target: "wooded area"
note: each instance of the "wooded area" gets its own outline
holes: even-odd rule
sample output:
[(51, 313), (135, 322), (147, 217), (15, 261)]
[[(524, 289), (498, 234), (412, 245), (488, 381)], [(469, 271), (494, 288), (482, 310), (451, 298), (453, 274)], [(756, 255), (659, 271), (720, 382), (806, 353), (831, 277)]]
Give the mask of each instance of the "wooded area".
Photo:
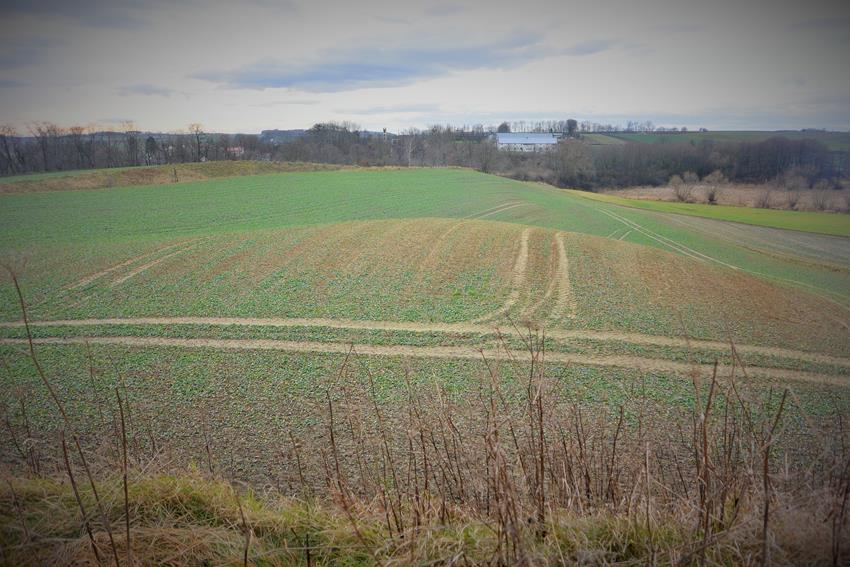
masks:
[[(498, 151), (491, 138), (491, 132), (481, 127), (434, 126), (426, 130), (411, 129), (400, 134), (363, 131), (351, 123), (320, 123), (284, 143), (259, 135), (205, 133), (201, 124), (191, 124), (185, 133), (152, 134), (129, 130), (124, 132), (100, 131), (78, 127), (64, 129), (49, 123), (38, 123), (24, 137), (8, 126), (0, 129), (0, 172), (5, 175), (72, 170), (238, 159), (311, 162), (369, 166), (462, 166), (521, 179), (587, 189), (666, 184), (672, 176), (691, 172), (702, 177), (718, 171), (731, 182), (761, 183), (792, 175), (796, 183), (811, 186), (822, 180), (834, 184), (846, 177), (848, 153), (831, 151), (817, 140), (793, 140), (777, 136), (760, 142), (703, 142), (676, 144), (651, 144), (635, 142), (595, 147), (582, 141), (582, 129), (570, 124), (572, 133), (553, 152), (522, 154)], [(526, 125), (535, 128), (562, 126), (555, 122)]]

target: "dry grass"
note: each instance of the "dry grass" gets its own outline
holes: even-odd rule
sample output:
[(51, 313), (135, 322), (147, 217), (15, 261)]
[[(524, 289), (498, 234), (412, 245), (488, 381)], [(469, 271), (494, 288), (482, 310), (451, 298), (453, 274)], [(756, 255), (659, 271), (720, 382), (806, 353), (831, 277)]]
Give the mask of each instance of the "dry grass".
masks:
[[(688, 188), (686, 195), (681, 194), (682, 188), (677, 192), (677, 188), (670, 186), (646, 187), (636, 187), (606, 191), (606, 193), (626, 198), (676, 202), (680, 201), (726, 205), (794, 210), (843, 212), (847, 210), (846, 200), (850, 194), (850, 188), (822, 190), (788, 190), (762, 185), (735, 184), (723, 185), (721, 189), (707, 184), (700, 183)], [(764, 200), (768, 190), (771, 197), (769, 201)]]
[(341, 169), (343, 167), (330, 164), (321, 164), (294, 162), (236, 161), (212, 161), (201, 163), (187, 163), (158, 166), (150, 166), (95, 170), (79, 172), (71, 172), (67, 175), (55, 174), (47, 177), (33, 176), (33, 179), (19, 178), (11, 182), (0, 179), (0, 194), (71, 190), (80, 190), (132, 186), (169, 184), (180, 182), (197, 181), (214, 178), (289, 172), (320, 171)]

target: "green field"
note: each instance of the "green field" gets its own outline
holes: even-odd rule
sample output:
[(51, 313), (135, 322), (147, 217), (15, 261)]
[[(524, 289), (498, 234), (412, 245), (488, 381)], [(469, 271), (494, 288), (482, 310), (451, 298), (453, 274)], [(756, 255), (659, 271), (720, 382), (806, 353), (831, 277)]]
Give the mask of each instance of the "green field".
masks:
[(592, 145), (622, 145), (626, 143), (626, 141), (615, 136), (597, 133), (588, 133), (581, 135), (582, 140), (589, 142)]
[[(410, 171), (348, 171), (257, 176), (125, 189), (8, 195), (2, 198), (0, 246), (11, 263), (19, 261), (33, 316), (40, 319), (166, 316), (335, 318), (456, 323), (474, 320), (497, 310), (515, 295), (506, 315), (527, 316), (539, 298), (543, 320), (558, 327), (679, 335), (671, 320), (684, 312), (693, 332), (705, 339), (724, 340), (712, 311), (726, 307), (712, 298), (714, 288), (733, 294), (726, 302), (747, 304), (747, 288), (768, 284), (776, 303), (786, 304), (792, 295), (812, 303), (811, 312), (850, 300), (847, 272), (832, 240), (824, 239), (820, 259), (764, 254), (755, 242), (728, 243), (721, 234), (708, 235), (660, 217), (574, 193), (461, 170), (414, 170)], [(558, 290), (548, 290), (558, 270), (557, 233), (563, 230), (575, 313), (555, 315)], [(790, 327), (779, 341), (776, 328), (766, 334), (749, 306), (749, 319), (740, 321), (741, 338), (787, 347), (797, 333)], [(679, 297), (694, 283), (678, 282), (680, 272), (710, 283), (701, 297)], [(514, 283), (512, 271), (526, 231), (527, 278)], [(8, 320), (19, 317), (10, 285), (2, 287), (2, 315)], [(672, 275), (666, 288), (655, 287), (647, 267)], [(845, 220), (845, 216), (812, 214), (800, 217), (821, 221)], [(635, 302), (635, 293), (643, 294), (647, 301)]]
[(846, 237), (850, 237), (850, 215), (842, 214), (766, 209), (730, 206), (631, 199), (610, 195), (578, 191), (569, 191), (574, 195), (622, 206), (661, 212), (681, 214), (754, 225)]
[(760, 142), (773, 137), (781, 137), (796, 140), (812, 139), (821, 142), (829, 149), (833, 151), (850, 151), (850, 132), (832, 132), (787, 130), (789, 131), (719, 131), (676, 133), (635, 133), (619, 132), (604, 135), (624, 141), (648, 143), (667, 143), (676, 144), (707, 141), (722, 142)]
[[(507, 363), (522, 353), (529, 333), (545, 333), (549, 373), (577, 400), (611, 409), (643, 382), (661, 413), (692, 403), (691, 373), (708, 373), (716, 360), (725, 373), (733, 362), (727, 341), (735, 342), (752, 383), (767, 387), (793, 383), (807, 414), (826, 415), (850, 393), (850, 258), (847, 238), (719, 221), (727, 208), (710, 207), (714, 220), (685, 216), (663, 209), (641, 210), (616, 201), (459, 169), (294, 172), (109, 189), (0, 194), (0, 257), (18, 275), (43, 365), (84, 423), (94, 410), (88, 403), (86, 352), (107, 369), (101, 389), (121, 376), (174, 440), (190, 437), (184, 415), (212, 395), (227, 398), (208, 418), (221, 431), (257, 430), (274, 408), (315, 400), (317, 384), (330, 377), (352, 347), (387, 397), (398, 396), (406, 372), (422, 383), (438, 382), (455, 392), (465, 392), (486, 359)], [(36, 422), (48, 419), (52, 411), (31, 364), (19, 355), (26, 338), (12, 281), (4, 274), (0, 291), (0, 349), (13, 371), (2, 379), (9, 391), (29, 392)], [(310, 405), (275, 418), (276, 427), (298, 427), (309, 419)], [(813, 231), (844, 233), (828, 224), (839, 215), (800, 215)], [(252, 455), (279, 432), (271, 426), (241, 449)], [(792, 226), (783, 214), (771, 226)], [(516, 370), (504, 370), (507, 381), (518, 379)], [(200, 450), (192, 438), (190, 455)]]

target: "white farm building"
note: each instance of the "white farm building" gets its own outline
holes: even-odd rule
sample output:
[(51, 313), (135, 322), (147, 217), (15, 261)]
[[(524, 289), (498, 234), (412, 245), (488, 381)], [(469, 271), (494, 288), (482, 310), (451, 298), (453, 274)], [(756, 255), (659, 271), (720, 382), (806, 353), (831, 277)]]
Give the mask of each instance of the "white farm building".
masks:
[(559, 134), (551, 133), (496, 133), (496, 141), (498, 149), (507, 151), (526, 152), (550, 151), (555, 149), (559, 140)]

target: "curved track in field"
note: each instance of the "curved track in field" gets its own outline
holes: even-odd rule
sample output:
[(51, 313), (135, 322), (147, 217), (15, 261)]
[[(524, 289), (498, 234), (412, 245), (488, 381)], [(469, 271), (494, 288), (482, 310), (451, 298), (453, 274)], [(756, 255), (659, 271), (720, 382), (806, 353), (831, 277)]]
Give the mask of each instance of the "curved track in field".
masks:
[[(468, 323), (429, 323), (310, 318), (248, 318), (184, 317), (141, 317), (137, 318), (113, 318), (66, 320), (34, 321), (29, 323), (31, 327), (83, 327), (129, 325), (134, 326), (167, 325), (214, 326), (218, 327), (235, 326), (246, 326), (278, 328), (307, 327), (320, 327), (338, 329), (489, 335), (496, 332), (508, 336), (527, 336), (523, 329), (511, 327), (497, 328), (491, 325)], [(718, 341), (679, 338), (611, 331), (565, 330), (545, 330), (545, 336), (555, 341), (584, 340), (679, 348), (691, 348), (725, 352), (730, 350), (730, 343)], [(735, 344), (735, 349), (742, 354), (762, 355), (796, 359), (816, 363), (830, 364), (850, 368), (850, 358), (837, 357), (824, 354), (783, 348)], [(20, 328), (24, 326), (23, 321), (0, 322), (0, 328)]]
[[(519, 357), (501, 349), (483, 349), (471, 347), (441, 346), (380, 345), (277, 340), (267, 339), (230, 339), (139, 337), (105, 337), (39, 338), (33, 340), (36, 345), (62, 345), (85, 344), (149, 347), (205, 348), (239, 350), (266, 350), (334, 354), (354, 353), (359, 355), (418, 358), (499, 360), (514, 361)], [(704, 376), (713, 372), (713, 365), (704, 365), (632, 356), (598, 356), (581, 354), (545, 353), (545, 361), (563, 364), (626, 368), (652, 372), (666, 372), (687, 376), (698, 373)], [(749, 367), (746, 375), (774, 379), (823, 384), (847, 386), (847, 378), (828, 374), (773, 368)], [(0, 339), (0, 344), (27, 344), (27, 339)], [(727, 375), (733, 370), (729, 366), (717, 365), (719, 375)]]
[(520, 248), (515, 261), (512, 273), (511, 290), (507, 299), (501, 307), (474, 320), (473, 323), (480, 323), (494, 319), (508, 312), (518, 301), (525, 282), (529, 256), (529, 237), (532, 229), (527, 228), (522, 231), (520, 244)]

